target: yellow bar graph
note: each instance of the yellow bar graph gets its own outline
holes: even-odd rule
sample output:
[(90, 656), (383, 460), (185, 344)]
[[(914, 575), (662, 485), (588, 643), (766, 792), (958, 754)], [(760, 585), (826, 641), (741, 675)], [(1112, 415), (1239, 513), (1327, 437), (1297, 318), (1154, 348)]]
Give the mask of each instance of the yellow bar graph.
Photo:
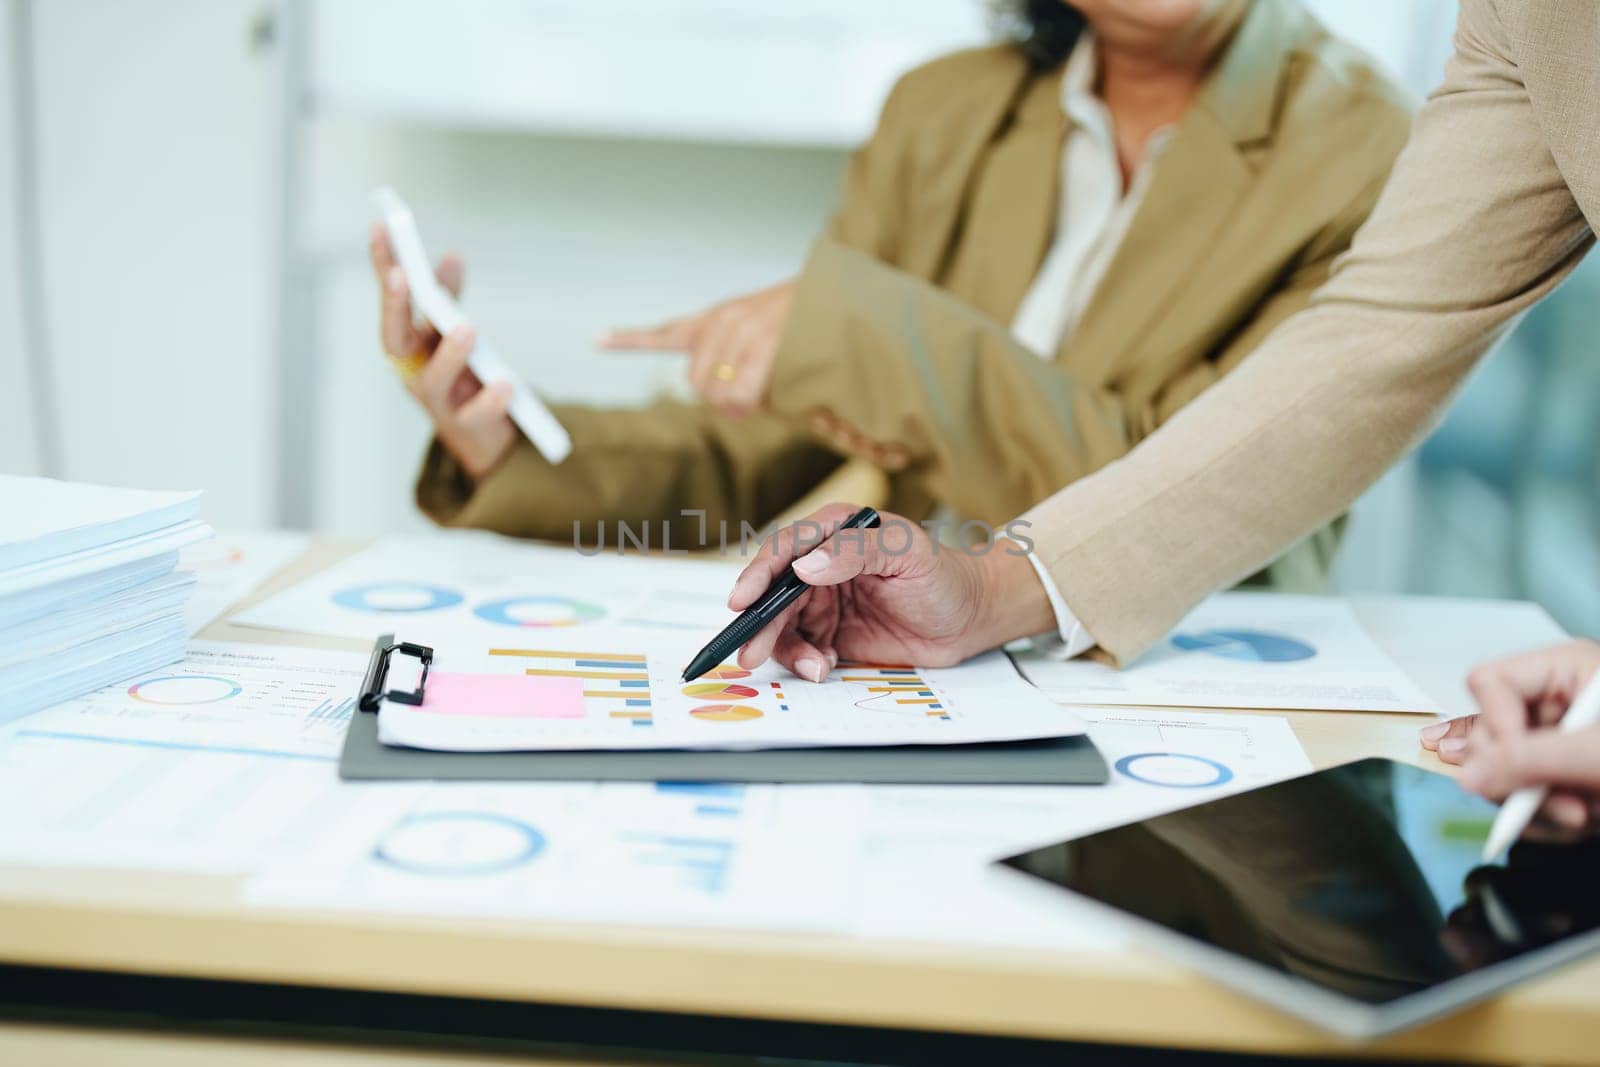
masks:
[(903, 688), (920, 688), (926, 686), (922, 679), (913, 677), (895, 677), (844, 675), (839, 679), (844, 682), (863, 683), (878, 685), (891, 685)]
[(546, 659), (577, 660), (615, 663), (621, 666), (643, 668), (646, 664), (646, 656), (638, 654), (624, 654), (551, 650), (509, 649), (490, 649), (488, 655), (499, 656)]
[(647, 681), (649, 676), (644, 672), (612, 672), (581, 669), (528, 668), (523, 672), (527, 675), (561, 677), (573, 677), (607, 681), (626, 680)]

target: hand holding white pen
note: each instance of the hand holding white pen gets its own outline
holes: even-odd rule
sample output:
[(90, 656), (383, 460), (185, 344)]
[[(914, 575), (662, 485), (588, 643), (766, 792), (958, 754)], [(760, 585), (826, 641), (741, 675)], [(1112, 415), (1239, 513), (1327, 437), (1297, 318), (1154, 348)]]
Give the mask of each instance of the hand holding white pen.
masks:
[(1444, 762), (1462, 764), (1462, 784), (1492, 799), (1506, 798), (1484, 852), (1486, 861), (1502, 853), (1522, 832), (1537, 812), (1555, 829), (1578, 834), (1594, 827), (1600, 802), (1600, 643), (1582, 640), (1493, 662), (1477, 668), (1468, 680), (1481, 713), (1426, 728), (1423, 732), (1423, 747), (1437, 751)]
[[(1520, 836), (1547, 797), (1548, 785), (1533, 785), (1520, 788), (1509, 796), (1503, 804), (1485, 844), (1483, 857), (1486, 861), (1498, 856)], [(1600, 719), (1600, 671), (1591, 676), (1589, 681), (1572, 702), (1556, 729), (1562, 738), (1553, 740), (1559, 745), (1571, 734), (1594, 726)], [(1600, 757), (1600, 744), (1570, 745), (1570, 751), (1576, 754), (1587, 752)], [(1587, 773), (1596, 779), (1600, 779), (1600, 765), (1590, 765)], [(1579, 774), (1584, 773), (1580, 763)]]

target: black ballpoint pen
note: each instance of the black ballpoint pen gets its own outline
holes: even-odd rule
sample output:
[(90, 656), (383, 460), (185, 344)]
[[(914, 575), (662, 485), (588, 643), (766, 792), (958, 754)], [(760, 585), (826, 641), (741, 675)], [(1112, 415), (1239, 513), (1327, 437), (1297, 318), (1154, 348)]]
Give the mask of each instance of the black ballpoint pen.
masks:
[[(721, 663), (792, 604), (809, 586), (790, 568), (775, 580), (758, 600), (737, 617), (698, 653), (684, 670), (682, 677), (684, 682), (693, 681)], [(875, 509), (868, 507), (859, 510), (838, 527), (834, 534), (844, 530), (872, 528), (879, 526), (880, 518)]]

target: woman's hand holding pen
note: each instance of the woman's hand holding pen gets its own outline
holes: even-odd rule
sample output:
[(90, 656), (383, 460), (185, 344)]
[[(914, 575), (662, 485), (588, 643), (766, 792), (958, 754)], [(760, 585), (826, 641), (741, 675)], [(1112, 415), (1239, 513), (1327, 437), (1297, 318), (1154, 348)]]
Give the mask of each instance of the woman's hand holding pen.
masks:
[(654, 327), (615, 329), (601, 338), (600, 345), (606, 349), (678, 351), (689, 353), (689, 379), (697, 394), (728, 417), (742, 418), (756, 411), (764, 401), (774, 361), (793, 299), (794, 283), (789, 281), (717, 304), (701, 312)]
[(1469, 686), (1481, 711), (1423, 729), (1421, 746), (1437, 753), (1441, 761), (1462, 766), (1462, 784), (1498, 802), (1525, 785), (1551, 787), (1538, 816), (1544, 830), (1573, 834), (1589, 832), (1600, 826), (1600, 725), (1563, 732), (1556, 730), (1574, 696), (1600, 667), (1600, 643), (1580, 640), (1483, 664), (1469, 675)]
[[(443, 338), (429, 325), (417, 325), (404, 273), (397, 263), (382, 223), (373, 224), (369, 251), (381, 290), (380, 332), (384, 349), (398, 365), (407, 388), (432, 418), (440, 441), (474, 480), (489, 474), (515, 442), (518, 432), (508, 414), (512, 386), (503, 382), (486, 390), (466, 365), (476, 340), (472, 326), (462, 325)], [(459, 256), (447, 253), (439, 262), (435, 277), (453, 295), (459, 296), (465, 269)]]
[(740, 612), (755, 602), (788, 567), (812, 588), (742, 648), (738, 663), (749, 668), (772, 657), (800, 677), (819, 682), (842, 659), (881, 664), (951, 665), (1015, 638), (1051, 629), (1055, 625), (1043, 587), (1019, 546), (996, 543), (981, 554), (935, 544), (917, 523), (885, 512), (879, 528), (832, 533), (857, 509), (847, 504), (832, 504), (774, 534), (740, 575), (729, 598), (729, 608)]

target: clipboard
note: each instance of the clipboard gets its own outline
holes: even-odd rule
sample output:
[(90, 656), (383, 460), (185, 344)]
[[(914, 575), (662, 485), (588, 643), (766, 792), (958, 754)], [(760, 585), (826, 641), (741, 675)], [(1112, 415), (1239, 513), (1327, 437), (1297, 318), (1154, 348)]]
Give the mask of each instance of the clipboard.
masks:
[[(351, 715), (339, 763), (339, 775), (344, 780), (613, 781), (709, 781), (759, 783), (935, 784), (1000, 785), (1102, 785), (1109, 779), (1106, 764), (1088, 736), (974, 744), (744, 750), (656, 750), (520, 752), (443, 752), (384, 745), (378, 738), (378, 706), (397, 694), (380, 696), (392, 654), (411, 655), (423, 662), (423, 682), (433, 651), (422, 646), (394, 642), (393, 635), (383, 635), (375, 645), (356, 711)], [(402, 702), (421, 703), (422, 682), (415, 693), (399, 693)]]

